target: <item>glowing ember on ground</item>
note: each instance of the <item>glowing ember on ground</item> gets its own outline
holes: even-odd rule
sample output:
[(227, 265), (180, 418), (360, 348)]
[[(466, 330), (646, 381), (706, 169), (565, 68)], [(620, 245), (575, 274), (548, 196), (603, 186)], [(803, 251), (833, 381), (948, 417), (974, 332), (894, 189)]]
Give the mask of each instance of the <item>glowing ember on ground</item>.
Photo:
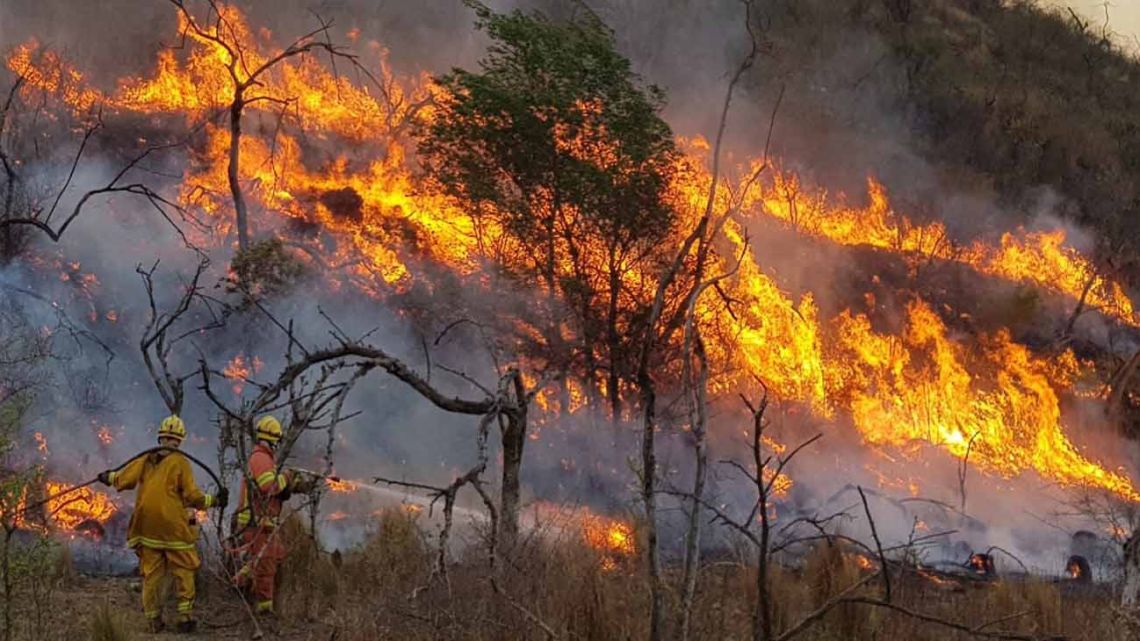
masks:
[(845, 556), (853, 560), (854, 562), (860, 569), (869, 571), (875, 568), (875, 563), (871, 559), (864, 555), (855, 553), (856, 554), (845, 554)]
[(958, 582), (941, 577), (934, 573), (919, 568), (917, 571), (918, 575), (926, 579), (936, 586), (940, 587), (949, 588), (958, 587)]
[(1066, 568), (1066, 575), (1070, 578), (1077, 579), (1082, 577), (1082, 570), (1080, 564), (1074, 560), (1070, 560)]
[(633, 531), (629, 524), (621, 521), (591, 514), (583, 514), (580, 524), (583, 540), (593, 549), (602, 554), (602, 565), (603, 569), (611, 570), (616, 568), (616, 562), (623, 558), (633, 556), (637, 550)]

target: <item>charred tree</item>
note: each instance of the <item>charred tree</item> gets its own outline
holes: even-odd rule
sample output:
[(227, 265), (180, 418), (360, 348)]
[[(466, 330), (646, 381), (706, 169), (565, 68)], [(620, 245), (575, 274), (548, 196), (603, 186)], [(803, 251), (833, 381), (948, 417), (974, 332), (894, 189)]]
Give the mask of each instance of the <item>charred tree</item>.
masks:
[(226, 66), (232, 89), (231, 99), (227, 108), (230, 134), (228, 153), (227, 179), (234, 209), (239, 251), (246, 251), (250, 248), (249, 215), (241, 182), (240, 161), (243, 112), (248, 105), (262, 100), (288, 106), (288, 99), (257, 90), (262, 86), (261, 78), (282, 62), (291, 58), (321, 51), (333, 57), (355, 62), (355, 57), (329, 41), (331, 23), (318, 19), (318, 27), (293, 41), (288, 47), (253, 68), (247, 66), (248, 57), (237, 37), (228, 9), (214, 0), (207, 0), (208, 9), (204, 19), (197, 18), (187, 6), (186, 0), (169, 0), (177, 9), (184, 20), (185, 30), (196, 37), (214, 44), (226, 53)]

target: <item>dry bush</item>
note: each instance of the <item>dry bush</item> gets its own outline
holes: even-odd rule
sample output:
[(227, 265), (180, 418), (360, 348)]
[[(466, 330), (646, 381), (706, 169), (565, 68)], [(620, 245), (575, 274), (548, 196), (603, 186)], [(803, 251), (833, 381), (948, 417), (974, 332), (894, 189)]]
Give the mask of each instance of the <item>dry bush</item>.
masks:
[[(434, 557), (425, 543), (414, 513), (399, 509), (385, 510), (378, 516), (374, 531), (357, 547), (347, 551), (328, 553), (318, 549), (301, 520), (295, 516), (282, 525), (280, 536), (290, 553), (280, 571), (279, 612), (296, 623), (303, 619), (323, 619), (342, 632), (339, 638), (346, 641), (385, 638), (396, 631), (387, 619), (396, 618), (393, 611), (407, 608), (408, 599), (415, 589), (425, 583)], [(416, 637), (414, 633), (406, 639), (433, 638), (429, 636)]]
[[(292, 625), (302, 626), (315, 619), (332, 628), (338, 641), (366, 641), (385, 637), (413, 641), (489, 641), (507, 638), (523, 641), (547, 641), (547, 635), (529, 616), (537, 617), (563, 639), (602, 641), (646, 638), (649, 597), (642, 558), (615, 559), (588, 546), (579, 536), (556, 530), (525, 536), (509, 558), (498, 558), (498, 595), (489, 582), (487, 551), (479, 523), (452, 552), (446, 578), (433, 572), (437, 553), (416, 514), (398, 509), (381, 513), (371, 534), (357, 547), (337, 554), (317, 553), (299, 520), (282, 532), (293, 551), (282, 572), (282, 612)], [(1122, 641), (1133, 638), (1113, 611), (1111, 590), (1071, 589), (1046, 579), (950, 582), (942, 583), (909, 572), (892, 583), (893, 602), (903, 608), (971, 626), (1020, 614), (994, 627), (1024, 635), (1064, 635), (1073, 641)], [(790, 567), (774, 565), (770, 577), (775, 631), (785, 630), (830, 598), (867, 575), (855, 551), (846, 545), (821, 543)], [(692, 619), (692, 639), (750, 639), (756, 592), (756, 567), (732, 560), (709, 559), (702, 570)], [(845, 604), (796, 637), (798, 641), (834, 641), (838, 639), (906, 639), (910, 641), (965, 641), (969, 635), (899, 614), (858, 604)], [(861, 589), (860, 595), (883, 598), (882, 584), (876, 581)], [(665, 579), (672, 586), (679, 584), (680, 570), (666, 563)], [(678, 604), (675, 590), (665, 595), (671, 610)]]
[(91, 641), (128, 641), (131, 637), (122, 613), (112, 607), (109, 601), (104, 601), (95, 609), (90, 618), (89, 633)]
[(312, 620), (318, 612), (336, 605), (339, 589), (337, 571), (328, 555), (320, 550), (298, 514), (292, 514), (280, 527), (277, 534), (288, 553), (278, 572), (277, 583), (278, 590), (275, 594), (277, 612), (287, 612), (293, 617)]
[[(858, 582), (864, 573), (857, 562), (861, 555), (840, 543), (825, 542), (816, 546), (807, 556), (802, 576), (799, 580), (807, 586), (811, 609), (817, 608), (853, 584)], [(824, 620), (820, 627), (830, 632), (835, 638), (852, 639), (863, 638), (872, 625), (872, 617), (877, 614), (862, 605), (846, 604), (834, 609)]]

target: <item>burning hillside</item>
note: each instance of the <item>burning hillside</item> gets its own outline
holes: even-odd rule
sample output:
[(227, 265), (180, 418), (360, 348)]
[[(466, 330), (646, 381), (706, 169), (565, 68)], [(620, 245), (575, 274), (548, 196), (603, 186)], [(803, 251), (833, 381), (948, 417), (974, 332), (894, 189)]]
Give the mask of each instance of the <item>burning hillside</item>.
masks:
[[(741, 216), (726, 220), (724, 230), (743, 260), (721, 297), (702, 297), (698, 314), (720, 332), (710, 347), (717, 389), (728, 390), (755, 378), (764, 381), (782, 399), (802, 402), (823, 418), (848, 413), (869, 446), (905, 446), (927, 441), (960, 459), (971, 446), (971, 464), (1008, 478), (1029, 471), (1066, 486), (1100, 488), (1132, 501), (1140, 497), (1125, 473), (1104, 468), (1080, 452), (1065, 431), (1061, 404), (1082, 364), (1068, 354), (1037, 356), (1002, 332), (965, 344), (956, 339), (928, 301), (912, 301), (899, 335), (877, 333), (869, 313), (851, 310), (833, 319), (819, 319), (811, 295), (793, 302), (747, 247), (745, 231), (749, 217), (773, 216), (803, 232), (846, 245), (868, 245), (914, 259), (960, 262), (988, 275), (1033, 285), (1091, 307), (1130, 326), (1135, 323), (1131, 303), (1118, 284), (1097, 273), (1090, 260), (1064, 244), (1065, 232), (1008, 232), (993, 247), (979, 240), (960, 245), (938, 224), (918, 225), (892, 208), (885, 188), (870, 178), (869, 205), (860, 207), (805, 184), (794, 174), (774, 170), (757, 181), (721, 185), (719, 207), (728, 210), (736, 199)], [(178, 30), (190, 39), (186, 51), (164, 51), (150, 77), (124, 78), (110, 92), (87, 84), (81, 71), (30, 41), (8, 56), (8, 69), (24, 79), (26, 99), (45, 91), (82, 118), (97, 106), (106, 113), (182, 120), (190, 126), (205, 124), (202, 142), (193, 151), (178, 194), (182, 206), (210, 216), (209, 235), (196, 240), (218, 248), (233, 240), (226, 171), (232, 131), (213, 118), (234, 101), (235, 87), (249, 86), (243, 100), (254, 117), (278, 122), (268, 137), (249, 132), (240, 140), (240, 181), (255, 205), (254, 229), (287, 231), (290, 219), (317, 223), (333, 243), (309, 242), (304, 251), (324, 266), (350, 265), (324, 275), (334, 283), (343, 279), (380, 297), (408, 289), (417, 277), (413, 261), (431, 260), (449, 267), (460, 278), (472, 277), (479, 264), (496, 257), (486, 249), (512, 243), (499, 229), (474, 227), (463, 205), (417, 176), (402, 130), (414, 120), (433, 118), (431, 86), (424, 78), (397, 79), (384, 64), (383, 48), (374, 42), (369, 49), (381, 68), (376, 78), (337, 72), (316, 55), (287, 59), (252, 78), (251, 74), (285, 52), (264, 33), (256, 35), (236, 8), (226, 7), (213, 28), (197, 32), (180, 12)], [(711, 181), (699, 139), (692, 155), (678, 158), (669, 197), (682, 215), (673, 242), (697, 223)], [(573, 278), (577, 264), (604, 261), (603, 246), (559, 244), (557, 277)], [(607, 151), (592, 141), (605, 134), (584, 129), (559, 142), (587, 163), (605, 167)], [(626, 268), (623, 286), (630, 294), (645, 297), (646, 275)], [(337, 193), (351, 195), (351, 216), (338, 204)], [(596, 287), (598, 303), (607, 298), (607, 286)], [(353, 145), (353, 152), (333, 153), (337, 145)], [(232, 66), (234, 52), (242, 52), (242, 65)], [(581, 104), (583, 119), (595, 108)], [(743, 163), (743, 175), (759, 162)]]
[[(441, 546), (430, 579), (447, 578), (453, 520), (497, 573), (547, 524), (592, 553), (601, 572), (618, 576), (645, 558), (659, 610), (661, 565), (680, 558), (684, 599), (692, 600), (705, 522), (730, 530), (709, 547), (745, 546), (766, 574), (773, 547), (796, 573), (826, 562), (863, 578), (903, 574), (958, 586), (921, 564), (913, 547), (935, 540), (943, 556), (990, 557), (972, 548), (984, 537), (1015, 536), (1011, 508), (1043, 497), (1081, 502), (1086, 521), (1131, 512), (1140, 494), (1106, 399), (1127, 385), (1140, 323), (1122, 268), (1071, 240), (1072, 229), (990, 225), (969, 234), (898, 197), (873, 165), (859, 193), (832, 189), (803, 159), (725, 135), (738, 80), (768, 49), (757, 40), (729, 86), (717, 136), (677, 136), (661, 116), (665, 95), (635, 74), (600, 23), (559, 21), (472, 5), (477, 25), (494, 43), (476, 71), (398, 73), (384, 44), (326, 20), (298, 38), (256, 23), (237, 4), (173, 2), (159, 48), (144, 72), (107, 81), (35, 33), (5, 54), (11, 89), (0, 128), (10, 196), (20, 172), (64, 175), (64, 188), (19, 223), (56, 239), (93, 224), (91, 252), (118, 245), (102, 264), (32, 241), (12, 275), (60, 320), (20, 319), (21, 336), (88, 341), (133, 366), (108, 399), (98, 393), (96, 359), (69, 354), (71, 408), (50, 417), (53, 425), (90, 424), (93, 448), (37, 433), (24, 457), (34, 465), (99, 472), (142, 441), (116, 414), (149, 412), (138, 390), (156, 388), (166, 414), (187, 416), (186, 451), (218, 447), (216, 485), (242, 483), (265, 416), (278, 418), (274, 474), (299, 462), (317, 470), (353, 469), (354, 480), (309, 471), (282, 523), (304, 502), (314, 528), (346, 548), (372, 535), (395, 507), (417, 527), (431, 526)], [(118, 501), (87, 487), (45, 502), (40, 524), (25, 516), (37, 487), (3, 520), (21, 529), (100, 530), (122, 510)], [(854, 491), (862, 522), (878, 550), (853, 548), (823, 562), (805, 541), (836, 536), (823, 508), (846, 514)], [(998, 313), (977, 324), (962, 301), (988, 296), (1031, 294), (1030, 321), (1006, 324)], [(82, 139), (73, 161), (37, 161), (40, 141), (66, 135)], [(116, 272), (133, 261), (147, 298), (125, 286)], [(794, 252), (766, 252), (759, 236), (770, 230)], [(627, 487), (635, 487), (645, 520), (628, 519)], [(120, 230), (160, 218), (135, 241), (121, 243)], [(884, 551), (872, 518), (877, 510), (896, 545)], [(1065, 570), (1082, 581), (1093, 572), (1088, 562)], [(1024, 537), (1031, 547), (1046, 539), (1035, 525)], [(85, 154), (97, 155), (100, 165), (84, 173)], [(50, 481), (43, 496), (69, 489)]]

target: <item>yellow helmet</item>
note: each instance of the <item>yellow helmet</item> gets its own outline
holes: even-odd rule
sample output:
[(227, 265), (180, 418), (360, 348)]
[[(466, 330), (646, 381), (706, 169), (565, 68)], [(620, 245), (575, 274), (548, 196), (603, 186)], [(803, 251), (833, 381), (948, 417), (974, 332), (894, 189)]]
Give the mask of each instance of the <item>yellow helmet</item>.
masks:
[(172, 415), (162, 420), (158, 432), (158, 436), (160, 439), (164, 437), (174, 438), (180, 443), (183, 441), (187, 433), (183, 420), (178, 415)]
[(256, 425), (256, 436), (257, 440), (264, 440), (269, 442), (275, 444), (281, 439), (283, 433), (281, 425), (277, 419), (271, 415), (266, 415), (259, 420)]

